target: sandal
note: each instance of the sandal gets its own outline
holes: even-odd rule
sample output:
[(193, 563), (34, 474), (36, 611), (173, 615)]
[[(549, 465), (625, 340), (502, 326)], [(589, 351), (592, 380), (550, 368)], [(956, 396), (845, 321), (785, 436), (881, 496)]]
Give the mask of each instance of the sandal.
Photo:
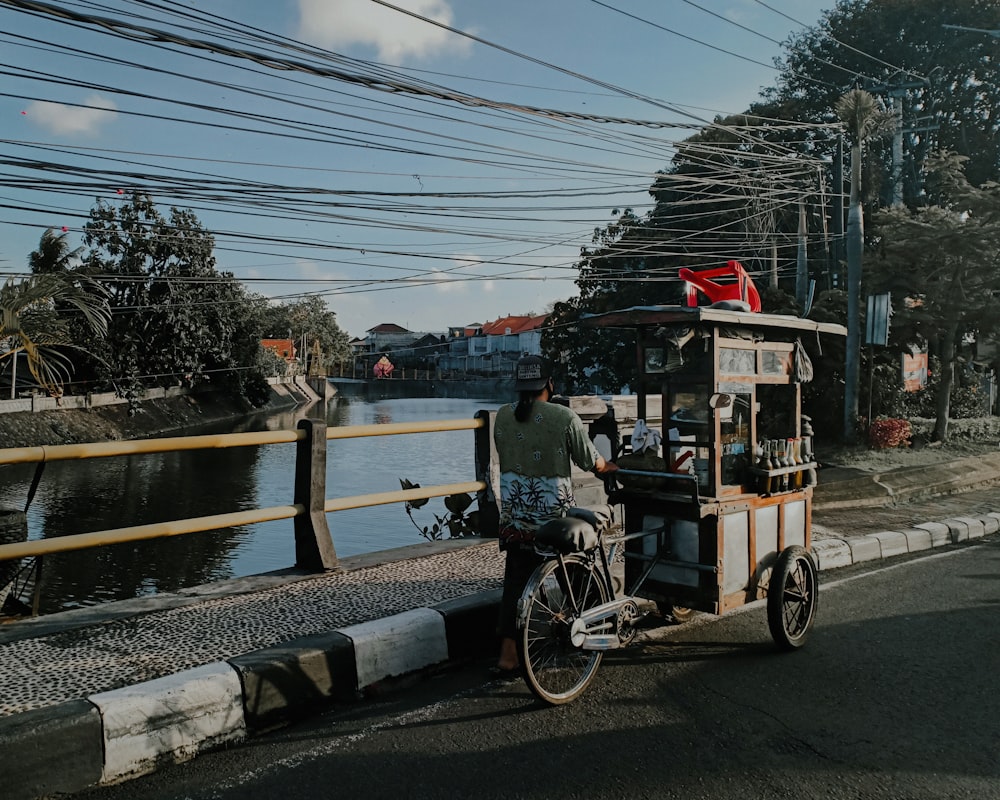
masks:
[(489, 668), (490, 675), (495, 679), (507, 681), (515, 680), (521, 678), (521, 669), (519, 666), (510, 668), (505, 668), (497, 666), (493, 666)]

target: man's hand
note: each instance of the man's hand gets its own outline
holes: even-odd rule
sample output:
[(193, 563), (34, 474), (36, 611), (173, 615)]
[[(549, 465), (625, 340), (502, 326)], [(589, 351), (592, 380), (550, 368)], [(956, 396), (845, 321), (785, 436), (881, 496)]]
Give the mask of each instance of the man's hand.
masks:
[(595, 463), (593, 471), (596, 474), (600, 475), (617, 471), (620, 468), (613, 462), (607, 461), (600, 456)]

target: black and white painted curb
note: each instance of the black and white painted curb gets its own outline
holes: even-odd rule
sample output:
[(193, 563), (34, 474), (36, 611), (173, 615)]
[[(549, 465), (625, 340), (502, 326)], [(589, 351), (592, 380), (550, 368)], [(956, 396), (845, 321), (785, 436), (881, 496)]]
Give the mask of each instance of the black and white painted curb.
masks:
[(500, 591), (494, 590), (313, 636), (131, 686), (0, 719), (0, 750), (3, 754), (5, 799), (39, 798), (61, 792), (76, 792), (95, 785), (116, 783), (192, 757), (205, 750), (244, 739), (322, 709), (339, 700), (354, 700), (387, 680), (451, 662), (457, 663), (494, 652)]
[[(4, 796), (10, 800), (39, 797), (122, 781), (154, 770), (161, 765), (186, 760), (207, 749), (242, 740), (320, 710), (339, 700), (354, 700), (388, 680), (442, 665), (486, 656), (494, 652), (499, 589), (312, 636), (139, 684), (0, 719), (0, 748), (4, 761)], [(1000, 531), (1000, 511), (977, 517), (963, 517), (852, 537), (822, 537), (813, 547), (821, 571), (976, 539)]]

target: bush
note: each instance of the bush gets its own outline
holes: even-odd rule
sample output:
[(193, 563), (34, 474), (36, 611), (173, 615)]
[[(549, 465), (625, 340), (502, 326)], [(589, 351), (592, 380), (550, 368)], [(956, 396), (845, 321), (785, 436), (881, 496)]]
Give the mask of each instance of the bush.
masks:
[(988, 400), (979, 390), (978, 386), (962, 386), (952, 389), (949, 417), (955, 419), (977, 418), (985, 415), (989, 415)]
[(870, 445), (875, 449), (894, 448), (902, 445), (909, 446), (912, 433), (910, 422), (904, 419), (880, 417), (872, 421), (868, 433)]
[(269, 402), (271, 395), (271, 390), (266, 378), (255, 370), (243, 374), (240, 383), (240, 394), (255, 408), (260, 408), (264, 406)]

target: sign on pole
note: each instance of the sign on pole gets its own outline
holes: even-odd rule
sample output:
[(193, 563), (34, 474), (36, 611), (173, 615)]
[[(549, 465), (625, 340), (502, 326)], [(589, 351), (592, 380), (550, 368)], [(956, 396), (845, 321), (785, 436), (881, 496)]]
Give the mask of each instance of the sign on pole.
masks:
[(868, 295), (867, 302), (866, 337), (865, 344), (872, 345), (887, 346), (888, 342), (891, 313), (891, 297), (889, 293), (875, 295)]

